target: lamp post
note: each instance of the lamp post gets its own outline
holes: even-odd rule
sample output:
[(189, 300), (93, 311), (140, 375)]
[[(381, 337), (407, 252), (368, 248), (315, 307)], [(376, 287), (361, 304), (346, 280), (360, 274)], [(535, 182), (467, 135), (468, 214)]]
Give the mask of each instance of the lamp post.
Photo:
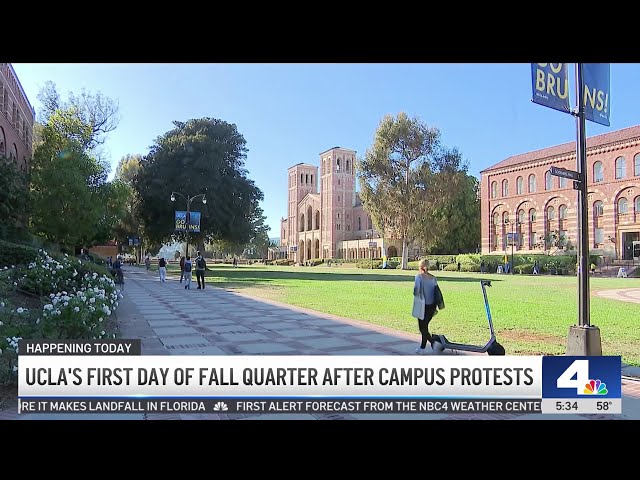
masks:
[(175, 195), (179, 195), (187, 201), (186, 220), (186, 252), (185, 256), (189, 256), (189, 243), (190, 221), (190, 208), (191, 202), (197, 198), (202, 197), (202, 203), (206, 204), (207, 202), (205, 194), (199, 194), (189, 198), (189, 197), (181, 193), (173, 191), (170, 198), (173, 203), (177, 200)]

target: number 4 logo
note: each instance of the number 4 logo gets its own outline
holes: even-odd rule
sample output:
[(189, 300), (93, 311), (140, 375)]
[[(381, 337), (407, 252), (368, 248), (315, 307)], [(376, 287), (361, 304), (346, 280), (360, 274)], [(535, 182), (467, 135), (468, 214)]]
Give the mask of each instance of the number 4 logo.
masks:
[(557, 388), (569, 388), (576, 389), (576, 394), (583, 394), (584, 388), (589, 382), (589, 360), (576, 360), (557, 378)]

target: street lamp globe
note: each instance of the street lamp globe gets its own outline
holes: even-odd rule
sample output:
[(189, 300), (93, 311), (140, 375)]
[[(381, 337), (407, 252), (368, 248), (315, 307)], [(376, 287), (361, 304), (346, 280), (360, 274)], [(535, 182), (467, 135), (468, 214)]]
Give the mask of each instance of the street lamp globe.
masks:
[(176, 200), (176, 198), (174, 194), (172, 192), (170, 199), (173, 202), (177, 201)]

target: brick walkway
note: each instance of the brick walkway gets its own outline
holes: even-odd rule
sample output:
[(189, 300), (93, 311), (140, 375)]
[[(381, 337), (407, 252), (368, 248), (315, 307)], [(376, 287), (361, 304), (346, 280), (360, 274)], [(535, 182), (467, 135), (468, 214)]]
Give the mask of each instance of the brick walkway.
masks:
[[(414, 351), (420, 336), (371, 325), (367, 323), (255, 298), (209, 286), (203, 292), (194, 285), (187, 292), (173, 275), (164, 284), (159, 282), (158, 277), (138, 268), (128, 268), (126, 272), (125, 297), (117, 312), (122, 338), (141, 338), (144, 355), (231, 355), (238, 354), (263, 355), (415, 355)], [(466, 414), (395, 414), (391, 415), (371, 414), (266, 414), (250, 415), (228, 414), (67, 415), (57, 414), (45, 417), (58, 419), (79, 418), (168, 420), (207, 419), (317, 419), (321, 420), (348, 419), (516, 419), (545, 418), (550, 416), (505, 414), (470, 415)], [(624, 380), (623, 385), (623, 415), (614, 418), (640, 418), (640, 382)], [(0, 419), (17, 418), (17, 411), (0, 411)], [(559, 419), (594, 417), (574, 415), (554, 415), (549, 417)], [(20, 419), (45, 419), (44, 415), (21, 415)]]

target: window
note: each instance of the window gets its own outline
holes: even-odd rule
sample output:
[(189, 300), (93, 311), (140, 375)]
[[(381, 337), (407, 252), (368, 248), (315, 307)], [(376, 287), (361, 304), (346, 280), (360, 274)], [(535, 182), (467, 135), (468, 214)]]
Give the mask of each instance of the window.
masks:
[(338, 185), (340, 185), (340, 179), (338, 179)]
[(559, 187), (562, 188), (566, 188), (567, 184), (567, 179), (563, 177), (559, 177)]
[(599, 217), (603, 216), (603, 205), (602, 201), (596, 201), (594, 204), (594, 216)]
[(359, 230), (363, 229), (361, 227), (361, 217), (358, 217), (358, 230)]
[(537, 214), (536, 210), (534, 209), (530, 209), (529, 214), (530, 223), (531, 222), (536, 222)]
[(599, 160), (593, 164), (593, 172), (594, 182), (603, 182), (603, 169), (602, 164)]
[(347, 173), (350, 173), (350, 164), (349, 160), (346, 160), (346, 169)]
[(534, 174), (530, 174), (528, 179), (529, 189), (529, 193), (534, 193), (536, 190), (536, 178)]
[(621, 197), (618, 201), (618, 214), (624, 214), (628, 213), (628, 202), (626, 198), (625, 197)]
[(300, 178), (300, 182), (302, 185), (304, 178), (304, 174), (301, 173)]
[(517, 176), (517, 193), (518, 195), (522, 195), (524, 193), (523, 188), (523, 177), (519, 176), (518, 178)]
[(503, 215), (503, 222), (504, 224), (508, 224), (509, 222), (509, 214), (508, 212), (504, 212)]
[(6, 156), (6, 142), (5, 138), (4, 131), (0, 126), (0, 157), (2, 157)]
[(640, 196), (639, 196), (635, 198), (634, 203), (634, 209), (636, 214), (640, 214)]
[(494, 225), (498, 225), (499, 223), (499, 215), (498, 213), (494, 213), (493, 220)]
[(559, 218), (562, 220), (566, 219), (567, 215), (567, 206), (565, 205), (561, 205), (559, 208)]
[(340, 171), (341, 166), (339, 157), (337, 160), (337, 170), (335, 171), (339, 173)]
[(310, 177), (311, 181), (312, 186), (313, 184), (313, 175), (312, 173)]
[(550, 171), (547, 171), (545, 174), (545, 190), (551, 190), (552, 188), (552, 177)]
[(553, 206), (549, 206), (547, 210), (547, 219), (550, 220), (555, 220), (555, 210)]
[(634, 158), (634, 176), (640, 176), (640, 153), (638, 154), (636, 154)]
[(615, 178), (618, 179), (624, 178), (626, 175), (626, 162), (624, 158), (625, 157), (618, 157), (615, 162), (616, 174)]
[(491, 198), (496, 198), (497, 196), (497, 182), (495, 181), (491, 183)]
[(507, 197), (509, 194), (508, 183), (508, 179), (507, 181), (506, 179), (502, 181), (502, 195), (503, 197)]
[(340, 202), (341, 198), (339, 194), (337, 198), (338, 202)]
[(524, 223), (525, 221), (525, 212), (524, 210), (520, 210), (518, 213), (518, 222), (520, 223)]
[(305, 184), (308, 184), (309, 182), (309, 176), (307, 173), (305, 176)]
[(604, 242), (604, 230), (601, 228), (596, 228), (595, 231), (595, 243), (598, 244), (603, 244)]

